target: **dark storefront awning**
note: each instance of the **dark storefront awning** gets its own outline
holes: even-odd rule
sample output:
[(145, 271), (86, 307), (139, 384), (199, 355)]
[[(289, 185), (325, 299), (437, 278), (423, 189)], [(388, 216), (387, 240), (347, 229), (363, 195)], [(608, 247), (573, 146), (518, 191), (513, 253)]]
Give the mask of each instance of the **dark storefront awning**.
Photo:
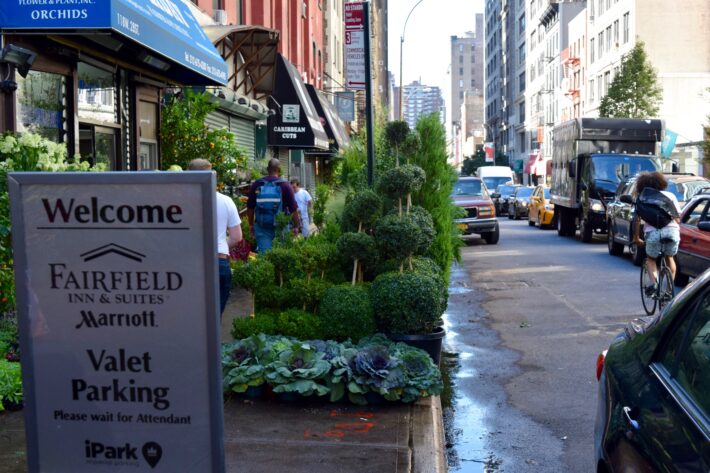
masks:
[(328, 152), (334, 154), (338, 152), (338, 150), (348, 146), (350, 141), (344, 125), (332, 104), (325, 98), (323, 94), (310, 84), (306, 84), (306, 88), (320, 118), (323, 126), (328, 137), (330, 148)]
[(275, 102), (276, 113), (268, 118), (268, 146), (274, 146), (292, 148), (316, 148), (320, 150), (329, 150), (328, 137), (321, 123), (320, 118), (301, 78), (296, 68), (279, 54), (276, 63), (276, 75), (274, 89), (272, 95)]
[[(279, 32), (262, 26), (240, 25), (222, 26), (218, 25), (204, 27), (207, 36), (220, 52), (225, 61), (233, 63), (233, 71), (229, 81), (245, 72), (242, 79), (233, 88), (238, 91), (243, 87), (243, 94), (249, 96), (253, 91), (257, 100), (271, 94), (274, 86), (275, 69), (279, 39)], [(239, 54), (242, 58), (241, 65), (237, 60)]]
[(58, 36), (77, 35), (88, 39), (110, 53), (154, 71), (160, 75), (187, 85), (227, 85), (228, 67), (208, 38), (187, 5), (178, 0), (140, 1), (136, 0), (96, 0), (92, 2), (29, 2), (25, 0), (1, 0), (0, 5), (0, 28), (6, 33), (54, 35)]

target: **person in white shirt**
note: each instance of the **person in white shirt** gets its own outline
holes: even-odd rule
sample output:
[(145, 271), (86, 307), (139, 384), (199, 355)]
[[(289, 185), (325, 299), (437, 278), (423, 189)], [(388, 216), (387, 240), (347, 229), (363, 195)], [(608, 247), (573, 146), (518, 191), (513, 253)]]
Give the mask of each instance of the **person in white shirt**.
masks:
[(300, 187), (300, 181), (294, 177), (290, 182), (293, 188), (301, 219), (301, 233), (304, 237), (308, 237), (310, 232), (309, 226), (313, 209), (313, 201), (311, 195), (304, 189)]
[[(241, 221), (234, 201), (229, 197), (216, 191), (216, 233), (217, 253), (219, 272), (220, 316), (221, 317), (226, 305), (231, 289), (231, 283), (232, 279), (229, 254), (231, 248), (235, 247), (242, 239)], [(189, 164), (188, 170), (212, 170), (211, 163), (204, 159), (194, 159)]]

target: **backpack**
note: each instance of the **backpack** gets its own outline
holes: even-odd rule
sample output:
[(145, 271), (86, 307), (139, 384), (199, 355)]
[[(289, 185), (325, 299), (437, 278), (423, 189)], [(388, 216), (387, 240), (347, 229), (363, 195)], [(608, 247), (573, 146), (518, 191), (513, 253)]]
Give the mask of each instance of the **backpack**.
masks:
[(654, 227), (659, 229), (664, 227), (670, 223), (673, 219), (679, 217), (677, 209), (673, 201), (661, 192), (652, 188), (645, 188), (636, 200), (636, 213), (643, 221)]
[(282, 209), (282, 203), (281, 188), (280, 184), (286, 182), (283, 178), (272, 181), (264, 180), (257, 194), (255, 212), (256, 224), (263, 228), (275, 228), (276, 216)]

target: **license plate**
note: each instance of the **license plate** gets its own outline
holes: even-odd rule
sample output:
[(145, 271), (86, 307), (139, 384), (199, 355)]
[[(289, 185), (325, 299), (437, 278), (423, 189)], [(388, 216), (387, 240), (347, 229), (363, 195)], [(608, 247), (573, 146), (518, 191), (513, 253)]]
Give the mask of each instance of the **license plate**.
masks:
[(468, 229), (468, 225), (466, 224), (457, 224), (457, 227), (462, 230), (464, 230)]

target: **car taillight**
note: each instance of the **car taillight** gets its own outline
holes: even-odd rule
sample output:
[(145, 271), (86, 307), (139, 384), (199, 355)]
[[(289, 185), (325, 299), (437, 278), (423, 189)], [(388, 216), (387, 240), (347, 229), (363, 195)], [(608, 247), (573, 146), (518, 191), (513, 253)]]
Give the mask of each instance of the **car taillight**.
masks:
[(605, 359), (607, 352), (607, 350), (605, 350), (601, 353), (600, 353), (597, 359), (596, 366), (596, 377), (598, 381), (600, 380), (601, 376), (604, 366)]

